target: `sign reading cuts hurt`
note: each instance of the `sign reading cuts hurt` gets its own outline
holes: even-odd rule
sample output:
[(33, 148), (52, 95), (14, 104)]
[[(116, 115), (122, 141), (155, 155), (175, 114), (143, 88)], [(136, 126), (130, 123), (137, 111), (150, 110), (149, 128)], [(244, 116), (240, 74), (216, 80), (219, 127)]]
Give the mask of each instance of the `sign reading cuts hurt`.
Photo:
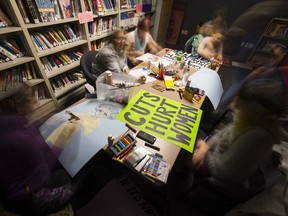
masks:
[(152, 93), (142, 90), (140, 90), (129, 102), (127, 106), (116, 116), (116, 119), (127, 123), (137, 128), (169, 142), (179, 146), (190, 152), (193, 151), (199, 125), (202, 113), (202, 110), (185, 105), (178, 102)]

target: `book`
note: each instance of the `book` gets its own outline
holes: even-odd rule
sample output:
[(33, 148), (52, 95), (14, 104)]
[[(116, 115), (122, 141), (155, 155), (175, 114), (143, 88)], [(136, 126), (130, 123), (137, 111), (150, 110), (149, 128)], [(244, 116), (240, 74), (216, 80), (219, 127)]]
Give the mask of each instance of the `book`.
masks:
[(60, 19), (61, 19), (60, 7), (58, 3), (58, 0), (52, 0), (52, 2), (54, 9), (54, 16), (56, 21)]
[(58, 2), (60, 10), (61, 18), (65, 19), (66, 18), (71, 18), (73, 17), (71, 0), (58, 0)]
[(12, 50), (13, 48), (14, 52), (16, 52), (19, 56), (20, 57), (24, 56), (24, 53), (19, 49), (15, 43), (16, 43), (16, 41), (13, 45), (13, 41), (10, 41), (14, 39), (12, 39), (7, 39), (2, 42), (5, 43), (7, 47), (8, 45)]
[(34, 0), (40, 15), (42, 22), (46, 22), (55, 21), (55, 16), (54, 5), (53, 5), (51, 0)]
[(16, 58), (18, 57), (14, 54), (10, 52), (2, 46), (0, 44), (0, 52), (12, 60), (18, 59)]
[(12, 26), (13, 25), (12, 21), (8, 18), (1, 8), (0, 9), (0, 20), (7, 26)]
[(26, 11), (29, 17), (29, 20), (33, 22), (34, 23), (40, 23), (38, 22), (42, 21), (36, 5), (35, 6), (35, 2), (32, 0), (23, 0), (23, 2), (24, 8), (28, 9)]

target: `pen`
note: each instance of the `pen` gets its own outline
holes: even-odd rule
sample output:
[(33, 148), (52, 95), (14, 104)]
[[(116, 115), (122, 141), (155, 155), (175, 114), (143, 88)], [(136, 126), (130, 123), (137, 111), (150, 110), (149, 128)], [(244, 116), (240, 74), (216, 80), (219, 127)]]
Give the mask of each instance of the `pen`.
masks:
[(145, 143), (145, 147), (146, 146), (155, 150), (160, 151), (160, 148), (157, 146), (152, 145), (148, 143)]
[(182, 100), (182, 96), (180, 91), (178, 91), (180, 99)]

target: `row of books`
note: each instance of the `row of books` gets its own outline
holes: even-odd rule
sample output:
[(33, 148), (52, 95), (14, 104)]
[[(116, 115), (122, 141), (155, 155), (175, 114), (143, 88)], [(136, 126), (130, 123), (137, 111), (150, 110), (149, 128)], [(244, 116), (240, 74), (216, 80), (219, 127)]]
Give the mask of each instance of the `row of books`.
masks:
[(98, 40), (91, 42), (91, 50), (100, 50), (102, 48), (108, 43), (106, 39), (100, 39), (102, 40)]
[(44, 71), (48, 74), (52, 72), (56, 69), (62, 67), (62, 66), (70, 64), (75, 61), (79, 61), (83, 54), (83, 53), (77, 50), (73, 51), (71, 50), (67, 50), (69, 51), (64, 51), (60, 53), (58, 53), (44, 57), (40, 59), (43, 67)]
[(121, 9), (136, 8), (136, 4), (135, 0), (120, 0), (120, 7)]
[(144, 13), (140, 12), (141, 13), (129, 12), (124, 12), (126, 13), (121, 13), (120, 20), (120, 28), (125, 29), (125, 30), (131, 28), (136, 27), (138, 23), (140, 17), (144, 15)]
[(98, 18), (92, 22), (90, 22), (88, 23), (89, 31), (89, 35), (90, 37), (99, 36), (104, 33), (107, 33), (113, 31), (117, 26), (117, 18), (114, 16), (110, 16), (108, 17)]
[(81, 8), (81, 1), (79, 0), (16, 0), (16, 2), (18, 6), (25, 23), (32, 23), (47, 22), (56, 21), (60, 19), (64, 19), (69, 18), (76, 17), (78, 13), (82, 11)]
[(80, 79), (77, 73), (70, 73), (66, 72), (68, 73), (64, 73), (50, 79), (50, 81), (52, 88), (54, 92), (58, 91), (64, 88), (73, 83), (74, 83)]
[(288, 38), (288, 24), (275, 23), (271, 23), (266, 32), (267, 37), (268, 36), (282, 38)]
[(37, 32), (31, 33), (31, 37), (34, 43), (35, 47), (38, 52), (40, 51), (49, 49), (58, 46), (66, 44), (71, 43), (80, 39), (81, 35), (77, 26), (72, 24), (70, 25), (64, 25), (63, 27), (59, 27), (54, 29), (48, 30), (41, 32)]
[(275, 41), (264, 40), (257, 46), (257, 50), (277, 55), (285, 55), (287, 51), (287, 49), (286, 45), (280, 43)]
[(0, 28), (7, 27), (7, 26), (11, 26), (13, 25), (12, 21), (8, 17), (0, 7)]
[(12, 61), (23, 56), (26, 52), (24, 49), (23, 43), (22, 42), (20, 38), (15, 36), (16, 37), (11, 37), (1, 40), (0, 41), (0, 63), (2, 63), (7, 62), (12, 60)]
[(6, 91), (11, 88), (12, 88), (18, 84), (21, 83), (25, 82), (32, 79), (37, 79), (37, 75), (34, 64), (32, 62), (28, 62), (19, 66), (14, 67), (11, 69), (3, 71), (0, 74), (0, 91)]
[(116, 0), (84, 0), (84, 10), (87, 11), (91, 11), (95, 14), (101, 15), (102, 14), (105, 12), (107, 12), (117, 10), (116, 5)]

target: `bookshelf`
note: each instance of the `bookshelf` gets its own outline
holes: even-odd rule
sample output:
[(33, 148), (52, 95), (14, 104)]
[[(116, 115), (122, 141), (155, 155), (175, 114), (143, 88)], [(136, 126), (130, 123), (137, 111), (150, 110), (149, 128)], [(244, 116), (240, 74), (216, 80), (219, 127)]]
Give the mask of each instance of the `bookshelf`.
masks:
[(257, 43), (248, 59), (248, 63), (255, 68), (264, 65), (273, 67), (278, 65), (287, 53), (288, 49), (288, 19), (278, 18), (275, 17), (270, 21), (261, 37)]
[[(100, 49), (105, 43), (107, 38), (112, 34), (115, 27), (121, 27), (121, 14), (126, 13), (135, 13), (137, 17), (136, 7), (128, 6), (128, 8), (121, 8), (120, 0), (109, 1), (113, 3), (113, 8), (108, 10), (103, 4), (103, 11), (98, 12), (95, 5), (89, 0), (73, 0), (73, 13), (62, 15), (60, 7), (60, 12), (55, 12), (55, 19), (45, 22), (43, 20), (35, 23), (35, 19), (28, 17), (24, 18), (23, 11), (19, 6), (19, 0), (0, 1), (0, 9), (4, 11), (14, 24), (0, 29), (0, 42), (13, 37), (21, 40), (24, 55), (11, 61), (3, 62), (0, 63), (0, 86), (1, 88), (1, 80), (4, 80), (5, 76), (13, 76), (19, 71), (23, 70), (27, 67), (33, 67), (34, 75), (31, 79), (22, 80), (37, 90), (37, 97), (38, 101), (35, 110), (30, 116), (36, 119), (39, 119), (63, 106), (70, 100), (74, 98), (85, 94), (84, 84), (87, 82), (81, 73), (80, 62), (81, 54), (89, 50)], [(0, 104), (11, 97), (17, 91), (17, 83), (13, 84), (4, 89), (0, 89)], [(80, 24), (78, 13), (92, 10), (93, 21), (87, 22)], [(67, 42), (63, 40), (59, 42), (54, 31), (58, 31), (59, 28), (61, 33), (66, 35)], [(149, 12), (153, 14), (157, 11), (151, 8)], [(153, 1), (155, 9), (157, 1)], [(54, 64), (59, 62), (59, 66)], [(123, 29), (128, 26), (122, 26)], [(71, 37), (75, 34), (75, 38)], [(67, 40), (70, 36), (70, 41)]]

